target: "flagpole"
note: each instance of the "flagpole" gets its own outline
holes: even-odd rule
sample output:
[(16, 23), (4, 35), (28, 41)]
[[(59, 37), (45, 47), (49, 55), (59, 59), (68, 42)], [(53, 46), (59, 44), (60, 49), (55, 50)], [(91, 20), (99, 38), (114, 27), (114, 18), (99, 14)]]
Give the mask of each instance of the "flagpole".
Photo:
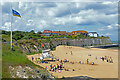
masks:
[(11, 5), (11, 50), (13, 50), (12, 41), (12, 2)]

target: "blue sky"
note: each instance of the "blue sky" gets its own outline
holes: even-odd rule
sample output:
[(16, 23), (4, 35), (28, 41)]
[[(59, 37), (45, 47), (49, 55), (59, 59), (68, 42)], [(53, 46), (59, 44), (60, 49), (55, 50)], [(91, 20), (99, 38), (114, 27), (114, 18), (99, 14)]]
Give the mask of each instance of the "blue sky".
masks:
[(69, 32), (75, 30), (85, 30), (89, 32), (97, 32), (100, 34), (98, 35), (110, 36), (110, 38), (114, 41), (118, 40), (118, 4), (117, 2), (113, 2), (107, 1), (108, 2), (5, 2), (1, 4), (2, 8), (2, 26), (0, 29), (9, 31), (10, 29), (10, 7), (11, 3), (12, 3), (12, 8), (16, 10), (21, 14), (22, 18), (20, 18), (13, 16), (13, 22), (12, 20), (13, 30), (25, 31), (29, 31), (34, 30), (37, 32), (38, 31), (42, 31), (46, 29), (53, 30), (65, 30)]

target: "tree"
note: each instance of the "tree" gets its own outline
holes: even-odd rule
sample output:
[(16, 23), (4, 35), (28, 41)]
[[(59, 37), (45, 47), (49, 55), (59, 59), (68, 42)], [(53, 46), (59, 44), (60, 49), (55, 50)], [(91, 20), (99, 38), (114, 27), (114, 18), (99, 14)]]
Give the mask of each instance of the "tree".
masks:
[(42, 34), (42, 32), (40, 31), (38, 31), (37, 34)]
[(22, 34), (18, 33), (17, 33), (13, 35), (13, 39), (18, 40), (24, 37)]
[(103, 35), (100, 37), (105, 37)]
[(34, 30), (31, 30), (30, 32), (31, 34), (35, 34)]
[(8, 31), (2, 30), (2, 34), (10, 35), (10, 31)]
[(2, 34), (5, 34), (7, 32), (3, 30), (2, 29)]

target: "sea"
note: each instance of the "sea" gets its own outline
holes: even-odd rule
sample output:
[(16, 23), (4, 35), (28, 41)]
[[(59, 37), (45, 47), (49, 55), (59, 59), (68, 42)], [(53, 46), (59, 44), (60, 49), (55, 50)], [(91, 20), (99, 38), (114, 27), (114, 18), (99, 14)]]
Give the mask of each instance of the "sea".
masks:
[[(116, 47), (111, 47), (105, 49), (120, 49), (120, 46)], [(118, 41), (111, 41), (115, 44), (118, 44)]]
[(118, 41), (111, 41), (115, 44), (118, 44)]

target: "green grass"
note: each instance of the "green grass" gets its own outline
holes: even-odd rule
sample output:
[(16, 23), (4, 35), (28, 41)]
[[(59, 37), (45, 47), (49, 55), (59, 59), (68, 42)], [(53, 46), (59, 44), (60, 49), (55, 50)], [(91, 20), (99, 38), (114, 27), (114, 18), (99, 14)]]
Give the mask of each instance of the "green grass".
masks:
[(10, 36), (5, 34), (2, 34), (2, 41), (9, 42), (10, 40)]
[(8, 69), (10, 65), (13, 66), (19, 66), (17, 65), (25, 66), (27, 64), (33, 66), (35, 68), (39, 68), (41, 69), (38, 69), (42, 71), (43, 69), (44, 68), (40, 68), (40, 67), (34, 64), (29, 60), (25, 57), (27, 55), (23, 53), (19, 47), (15, 46), (14, 47), (14, 51), (11, 51), (10, 48), (10, 44), (2, 44), (2, 77), (5, 78), (10, 78), (10, 76), (9, 69)]
[(42, 54), (38, 52), (30, 52), (32, 53), (27, 53), (27, 55), (31, 55), (38, 54)]

